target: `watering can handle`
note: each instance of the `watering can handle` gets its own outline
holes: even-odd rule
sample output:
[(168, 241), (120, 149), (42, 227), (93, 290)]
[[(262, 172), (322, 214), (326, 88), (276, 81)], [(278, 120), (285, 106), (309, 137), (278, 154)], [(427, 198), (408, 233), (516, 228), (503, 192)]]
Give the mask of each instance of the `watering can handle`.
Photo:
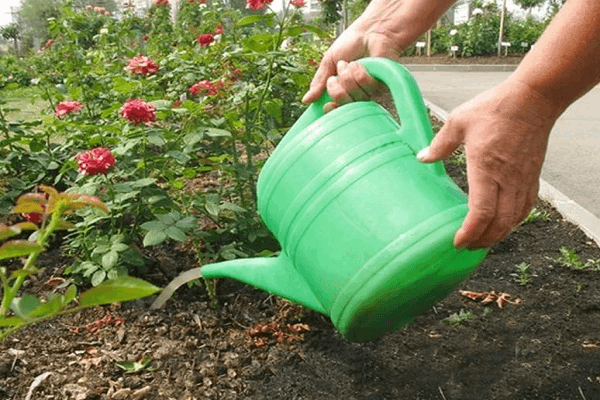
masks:
[(413, 150), (417, 152), (429, 145), (433, 137), (432, 131), (428, 116), (426, 107), (423, 101), (421, 92), (414, 78), (406, 68), (397, 62), (383, 58), (370, 57), (359, 60), (370, 75), (384, 83), (390, 90), (402, 127), (401, 132), (410, 132), (410, 134), (404, 134), (403, 139)]
[[(383, 82), (389, 88), (402, 125), (400, 133), (404, 133), (402, 138), (415, 153), (429, 145), (433, 137), (431, 126), (419, 87), (410, 72), (402, 65), (392, 60), (376, 57), (369, 57), (358, 60), (373, 77)], [(297, 121), (284, 138), (281, 143), (304, 129), (323, 115), (323, 106), (333, 99), (325, 92), (320, 98), (311, 104), (301, 117)], [(444, 174), (442, 162), (430, 165), (437, 174)]]

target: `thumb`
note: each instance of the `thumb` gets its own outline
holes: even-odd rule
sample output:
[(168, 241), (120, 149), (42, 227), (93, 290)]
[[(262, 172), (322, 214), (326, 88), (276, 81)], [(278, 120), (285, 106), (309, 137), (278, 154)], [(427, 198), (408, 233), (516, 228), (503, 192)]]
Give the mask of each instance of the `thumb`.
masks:
[(463, 142), (463, 131), (460, 129), (449, 119), (432, 140), (431, 144), (420, 151), (417, 155), (418, 162), (426, 163), (432, 163), (449, 157)]

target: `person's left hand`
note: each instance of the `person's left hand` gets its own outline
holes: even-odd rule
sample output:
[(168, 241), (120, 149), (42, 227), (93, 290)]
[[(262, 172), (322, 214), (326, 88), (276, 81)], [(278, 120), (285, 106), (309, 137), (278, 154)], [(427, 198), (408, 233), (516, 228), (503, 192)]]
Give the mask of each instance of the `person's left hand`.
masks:
[(469, 211), (461, 227), (454, 236), (455, 247), (472, 249), (489, 247), (500, 241), (527, 216), (537, 199), (539, 180), (550, 132), (560, 113), (560, 108), (525, 84), (510, 79), (457, 108), (434, 138), (430, 146), (420, 152), (417, 157), (422, 162), (434, 162), (449, 157), (461, 144), (465, 146), (469, 192), (468, 199)]

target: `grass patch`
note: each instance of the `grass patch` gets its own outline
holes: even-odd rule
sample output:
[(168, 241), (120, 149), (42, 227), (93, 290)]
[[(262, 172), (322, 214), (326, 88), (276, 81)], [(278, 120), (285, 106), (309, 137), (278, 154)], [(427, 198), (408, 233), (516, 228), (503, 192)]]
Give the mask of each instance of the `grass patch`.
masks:
[(29, 121), (39, 119), (42, 115), (43, 110), (48, 106), (48, 103), (40, 98), (40, 93), (38, 87), (23, 87), (11, 88), (10, 86), (0, 90), (0, 99), (3, 99), (7, 103), (2, 106), (6, 109), (14, 109), (16, 110), (7, 111), (7, 119), (15, 121), (21, 120), (24, 121)]

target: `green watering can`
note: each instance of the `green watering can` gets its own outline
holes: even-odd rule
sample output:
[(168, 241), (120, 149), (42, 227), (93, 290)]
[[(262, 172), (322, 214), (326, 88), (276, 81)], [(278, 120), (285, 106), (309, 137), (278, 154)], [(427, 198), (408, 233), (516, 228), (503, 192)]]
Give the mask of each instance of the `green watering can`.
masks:
[(475, 270), (488, 251), (459, 249), (453, 247), (453, 237), (467, 214), (466, 196), (446, 174), (442, 162), (426, 165), (417, 161), (416, 153), (431, 143), (432, 131), (419, 88), (410, 73), (398, 63), (383, 58), (366, 58), (359, 61), (369, 73), (389, 87), (401, 121), (400, 126), (385, 109), (371, 101), (349, 103), (323, 115), (322, 106), (331, 99), (326, 94), (310, 106), (285, 136), (265, 164), (257, 182), (258, 209), (263, 220), (280, 242), (282, 250), (277, 258), (240, 259), (207, 265), (184, 273), (173, 281), (155, 302), (154, 307), (160, 307), (180, 285), (201, 275), (207, 278), (232, 278), (262, 289), (329, 316), (341, 335), (350, 340), (368, 340), (406, 325), (451, 292)]

